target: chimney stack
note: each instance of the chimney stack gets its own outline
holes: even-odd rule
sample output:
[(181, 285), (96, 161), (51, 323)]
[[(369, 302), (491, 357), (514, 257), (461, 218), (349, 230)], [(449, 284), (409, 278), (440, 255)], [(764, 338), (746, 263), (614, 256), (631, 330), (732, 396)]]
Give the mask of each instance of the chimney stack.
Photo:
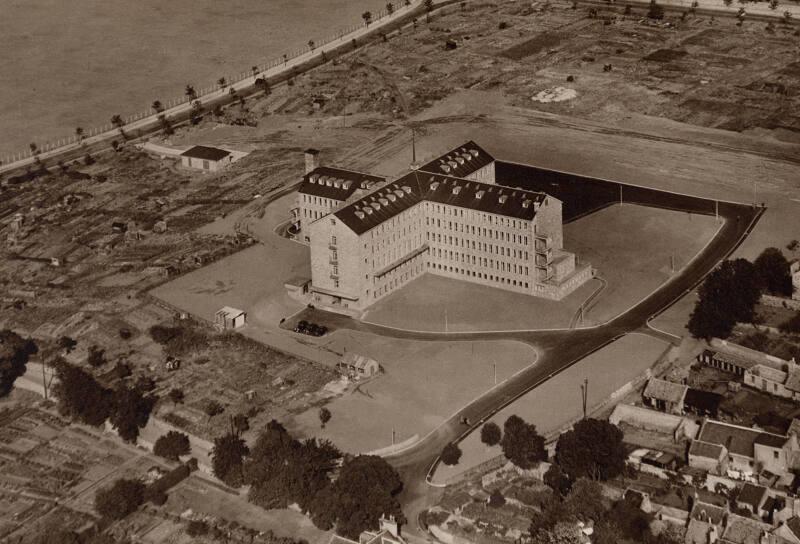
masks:
[(305, 151), (305, 174), (308, 174), (320, 166), (319, 161), (319, 150), (310, 148)]

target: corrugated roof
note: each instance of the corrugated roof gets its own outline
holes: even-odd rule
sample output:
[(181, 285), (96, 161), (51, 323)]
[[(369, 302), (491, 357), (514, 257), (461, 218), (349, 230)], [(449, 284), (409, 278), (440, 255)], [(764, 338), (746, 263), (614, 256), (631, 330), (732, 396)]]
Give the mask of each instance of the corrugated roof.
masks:
[(689, 455), (692, 455), (717, 460), (721, 458), (723, 450), (722, 445), (714, 444), (700, 440), (693, 440), (690, 446)]
[(495, 160), (490, 154), (473, 141), (468, 142), (433, 160), (420, 167), (421, 171), (438, 174), (448, 175), (462, 178), (467, 177)]
[(204, 146), (195, 146), (181, 153), (182, 156), (207, 160), (217, 161), (230, 155), (230, 152), (219, 148)]
[(780, 443), (780, 448), (785, 442), (787, 438), (758, 430), (709, 420), (702, 426), (698, 439), (707, 442), (724, 446), (732, 453), (751, 458), (754, 456), (754, 445), (757, 440), (761, 443), (768, 441)]
[(383, 186), (339, 210), (334, 213), (345, 225), (358, 234), (364, 233), (417, 204), (423, 201), (428, 201), (510, 217), (532, 221), (538, 208), (547, 198), (547, 194), (511, 189), (490, 184), (446, 176), (438, 176), (423, 172), (412, 172), (391, 183)]
[(345, 201), (358, 189), (369, 190), (375, 185), (387, 181), (383, 177), (366, 174), (360, 172), (332, 167), (322, 166), (315, 169), (304, 176), (298, 192), (319, 197)]
[(643, 394), (644, 397), (660, 400), (673, 403), (678, 403), (682, 401), (688, 389), (687, 385), (680, 384), (656, 378), (651, 378), (648, 382)]

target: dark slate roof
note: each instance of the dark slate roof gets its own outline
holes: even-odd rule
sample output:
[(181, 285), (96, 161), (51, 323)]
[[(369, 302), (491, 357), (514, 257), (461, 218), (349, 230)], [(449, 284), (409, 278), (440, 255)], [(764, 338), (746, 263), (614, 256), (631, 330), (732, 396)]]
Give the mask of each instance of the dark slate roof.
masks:
[(689, 455), (707, 458), (715, 460), (719, 460), (722, 454), (723, 448), (721, 445), (705, 442), (701, 440), (693, 440), (689, 450)]
[(720, 525), (724, 519), (727, 513), (726, 509), (712, 504), (700, 501), (696, 501), (693, 506), (692, 510), (690, 514), (691, 518), (700, 521), (711, 523), (716, 525)]
[(800, 519), (796, 516), (794, 516), (788, 520), (786, 524), (793, 534), (799, 538), (800, 538)]
[(462, 178), (467, 177), (481, 168), (494, 162), (494, 158), (486, 151), (473, 141), (470, 141), (462, 145), (420, 167), (420, 170), (425, 172), (448, 175)]
[(536, 214), (538, 207), (546, 198), (546, 194), (507, 188), (489, 184), (446, 176), (437, 176), (424, 172), (411, 172), (401, 178), (370, 193), (334, 213), (345, 225), (358, 234), (366, 232), (414, 205), (424, 200), (525, 220), (532, 220)]
[(780, 447), (786, 442), (786, 437), (763, 432), (759, 430), (708, 420), (701, 429), (698, 439), (707, 442), (724, 446), (732, 453), (748, 457), (754, 457), (754, 443), (767, 445), (776, 444)]
[(384, 182), (385, 178), (344, 169), (322, 166), (305, 175), (299, 189), (300, 193), (343, 201), (348, 199), (357, 189), (370, 189), (375, 184)]
[(758, 510), (762, 500), (767, 493), (767, 489), (762, 486), (752, 484), (748, 482), (743, 485), (737, 497), (737, 502), (751, 506), (754, 512), (758, 512)]
[(222, 149), (204, 146), (195, 146), (181, 153), (182, 156), (207, 160), (216, 161), (220, 160), (230, 155), (230, 152)]

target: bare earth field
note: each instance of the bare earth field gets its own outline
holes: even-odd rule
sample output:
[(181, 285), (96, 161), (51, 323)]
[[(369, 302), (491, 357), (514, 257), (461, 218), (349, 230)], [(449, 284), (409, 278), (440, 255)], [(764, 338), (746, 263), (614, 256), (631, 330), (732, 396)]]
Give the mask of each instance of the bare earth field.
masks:
[(346, 26), (360, 23), (362, 11), (382, 9), (386, 3), (375, 0), (233, 0), (222, 4), (213, 0), (142, 0), (137, 2), (89, 0), (6, 0), (0, 20), (0, 49), (6, 52), (0, 60), (3, 83), (0, 87), (0, 155), (25, 149), (29, 142), (71, 136), (76, 126), (87, 128), (107, 124), (112, 114), (126, 115), (148, 110), (152, 101), (180, 97), (187, 82), (198, 88), (214, 85), (218, 78), (249, 71), (250, 67), (306, 46), (308, 39), (320, 40)]
[[(491, 419), (501, 427), (508, 417), (515, 414), (536, 425), (539, 432), (545, 434), (553, 431), (582, 415), (581, 387), (584, 377), (589, 379), (588, 408), (594, 406), (654, 364), (668, 346), (661, 341), (639, 334), (630, 334), (585, 358), (502, 410)], [(502, 454), (499, 446), (488, 447), (480, 441), (480, 432), (474, 432), (458, 445), (463, 453), (459, 464), (452, 467), (440, 464), (434, 476), (434, 482), (442, 482), (483, 462)]]

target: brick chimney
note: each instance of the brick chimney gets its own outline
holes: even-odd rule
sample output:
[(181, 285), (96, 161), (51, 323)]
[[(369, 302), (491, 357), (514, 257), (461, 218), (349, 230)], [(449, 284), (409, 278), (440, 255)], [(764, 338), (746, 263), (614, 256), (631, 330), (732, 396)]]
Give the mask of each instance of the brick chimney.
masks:
[(319, 161), (319, 150), (309, 148), (304, 152), (305, 158), (305, 174), (308, 174), (320, 166)]

